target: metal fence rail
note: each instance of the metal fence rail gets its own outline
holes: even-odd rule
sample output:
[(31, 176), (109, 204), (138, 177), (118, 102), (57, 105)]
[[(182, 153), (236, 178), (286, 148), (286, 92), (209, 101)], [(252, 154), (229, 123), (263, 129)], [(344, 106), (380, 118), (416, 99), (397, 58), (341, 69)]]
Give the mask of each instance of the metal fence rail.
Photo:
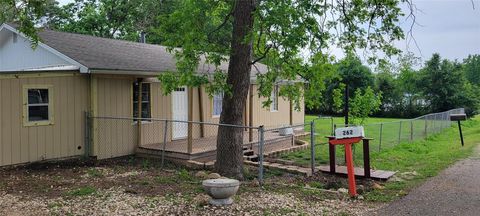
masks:
[[(258, 162), (258, 180), (262, 185), (264, 176), (264, 157), (266, 153), (291, 147), (296, 145), (296, 139), (300, 136), (311, 144), (308, 159), (313, 173), (316, 165), (327, 161), (328, 148), (326, 136), (332, 136), (335, 126), (333, 117), (320, 117), (301, 124), (269, 128), (263, 126), (253, 127), (238, 125), (221, 124), (210, 122), (187, 121), (149, 118), (145, 119), (123, 117), (97, 116), (86, 115), (86, 148), (88, 153), (94, 152), (99, 159), (116, 157), (134, 154), (140, 149), (146, 149), (161, 156), (162, 167), (168, 152), (170, 156), (189, 155), (201, 156), (210, 161), (215, 159), (217, 143), (217, 132), (220, 127), (228, 127), (242, 131), (244, 140), (243, 144), (244, 158)], [(366, 136), (373, 139), (370, 143), (370, 152), (378, 152), (404, 142), (409, 142), (425, 138), (451, 126), (450, 115), (464, 113), (464, 108), (438, 113), (429, 114), (413, 119), (364, 125)], [(343, 149), (339, 146), (336, 153), (337, 161), (341, 164), (344, 158)], [(363, 152), (359, 149), (353, 148), (355, 161), (363, 159)]]
[(264, 126), (254, 127), (239, 125), (221, 124), (213, 122), (188, 121), (151, 118), (137, 118), (106, 116), (91, 116), (86, 113), (86, 144), (89, 154), (93, 153), (99, 159), (104, 159), (136, 154), (142, 154), (161, 158), (161, 164), (162, 168), (166, 159), (171, 158), (189, 161), (196, 161), (202, 163), (213, 162), (216, 158), (218, 128), (225, 127), (241, 131), (243, 135), (243, 149), (244, 159), (258, 162), (258, 180), (262, 184), (264, 175), (263, 162), (265, 154), (292, 147), (296, 145), (295, 136), (301, 134), (305, 134), (305, 124), (266, 128)]
[[(372, 153), (381, 151), (395, 146), (401, 143), (410, 142), (427, 138), (429, 136), (437, 134), (446, 128), (450, 127), (452, 123), (449, 118), (451, 114), (465, 114), (464, 107), (443, 112), (427, 114), (413, 119), (407, 119), (395, 121), (367, 124), (363, 125), (366, 137), (374, 139), (370, 141), (370, 152)], [(332, 127), (329, 119), (320, 119), (314, 121), (317, 129), (317, 139), (321, 139), (323, 141), (316, 144), (326, 145), (328, 140), (323, 137), (333, 134), (332, 131), (337, 127), (342, 127), (344, 124), (333, 124)], [(343, 148), (339, 146), (336, 156), (337, 161), (341, 164), (344, 162), (344, 157)], [(356, 161), (360, 161), (364, 158), (362, 153), (354, 144), (354, 157)], [(322, 131), (318, 131), (320, 127)]]
[(371, 141), (371, 151), (381, 151), (382, 149), (389, 148), (404, 142), (410, 142), (427, 138), (428, 136), (436, 134), (442, 131), (442, 130), (451, 126), (451, 122), (449, 118), (451, 114), (464, 114), (464, 109), (462, 108), (442, 112), (429, 114), (412, 119), (388, 122), (368, 124), (364, 125), (366, 136), (375, 139)]

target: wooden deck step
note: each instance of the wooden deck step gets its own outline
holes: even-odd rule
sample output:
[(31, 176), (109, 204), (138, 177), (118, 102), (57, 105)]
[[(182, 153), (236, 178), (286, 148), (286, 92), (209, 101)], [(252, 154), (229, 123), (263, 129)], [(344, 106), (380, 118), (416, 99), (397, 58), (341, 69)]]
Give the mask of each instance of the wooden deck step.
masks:
[[(378, 170), (373, 170), (372, 168), (371, 173), (371, 177), (372, 179), (381, 180), (387, 180), (395, 174), (397, 172), (392, 171)], [(347, 167), (345, 166), (336, 166), (336, 175), (347, 176)], [(355, 176), (360, 178), (364, 178), (365, 177), (364, 173), (364, 169), (359, 167), (354, 167), (355, 172)], [(326, 173), (330, 173), (330, 168), (327, 164), (326, 166), (317, 166), (316, 168), (321, 171)]]
[(253, 150), (244, 150), (243, 153), (244, 156), (251, 156), (255, 154)]
[(258, 156), (256, 155), (252, 155), (250, 156), (246, 156), (242, 157), (245, 158), (243, 159), (247, 161), (258, 162)]
[[(273, 168), (283, 170), (291, 173), (302, 174), (306, 176), (311, 176), (311, 169), (307, 167), (301, 167), (293, 165), (289, 165), (276, 162), (269, 162), (265, 161), (263, 164), (265, 168)], [(387, 180), (396, 173), (392, 171), (376, 170), (371, 170), (371, 179), (380, 180)], [(337, 166), (336, 169), (337, 172), (335, 174), (343, 177), (347, 177), (347, 170), (345, 166)], [(357, 167), (355, 169), (355, 176), (358, 178), (364, 178), (364, 172), (363, 168)], [(320, 171), (326, 173), (330, 174), (329, 166), (316, 166), (316, 172)], [(258, 166), (258, 162), (249, 161), (245, 161), (245, 163), (251, 165)]]

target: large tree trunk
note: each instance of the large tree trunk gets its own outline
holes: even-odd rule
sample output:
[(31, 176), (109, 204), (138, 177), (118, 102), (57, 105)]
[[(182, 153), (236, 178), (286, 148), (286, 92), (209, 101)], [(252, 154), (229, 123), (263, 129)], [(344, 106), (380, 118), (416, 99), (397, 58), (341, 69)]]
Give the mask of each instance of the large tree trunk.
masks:
[[(255, 0), (236, 0), (233, 15), (234, 16), (230, 58), (228, 72), (227, 83), (231, 86), (232, 96), (225, 94), (223, 101), (222, 111), (220, 119), (220, 122), (226, 124), (243, 125), (244, 108), (246, 103), (250, 81), (252, 42), (246, 40), (253, 27), (253, 13), (255, 5)], [(222, 175), (239, 179), (243, 179), (243, 152), (242, 148), (243, 140), (243, 132), (242, 128), (226, 127), (219, 127), (217, 141), (217, 153), (215, 167), (217, 171)]]

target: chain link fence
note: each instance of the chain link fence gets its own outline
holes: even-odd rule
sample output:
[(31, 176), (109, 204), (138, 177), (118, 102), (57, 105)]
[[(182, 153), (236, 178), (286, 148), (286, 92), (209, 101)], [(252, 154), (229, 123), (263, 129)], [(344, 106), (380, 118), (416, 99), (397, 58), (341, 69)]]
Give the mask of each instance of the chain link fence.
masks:
[(211, 122), (186, 121), (165, 119), (116, 117), (100, 116), (87, 116), (86, 121), (87, 128), (86, 143), (88, 155), (93, 155), (98, 159), (106, 159), (135, 154), (152, 157), (161, 158), (162, 168), (166, 159), (180, 160), (200, 164), (213, 164), (216, 158), (217, 150), (217, 136), (219, 128), (223, 127), (229, 130), (237, 130), (243, 133), (243, 159), (254, 162), (259, 166), (258, 180), (262, 182), (264, 173), (263, 166), (264, 156), (293, 147), (297, 145), (296, 138), (300, 136), (306, 136), (310, 133), (305, 130), (305, 124), (301, 124), (275, 128), (253, 127), (238, 125), (222, 124)]
[[(99, 159), (103, 159), (135, 154), (145, 154), (162, 158), (162, 167), (165, 159), (176, 159), (188, 161), (211, 162), (216, 159), (217, 147), (217, 134), (220, 127), (226, 127), (233, 130), (239, 130), (243, 135), (243, 159), (255, 162), (258, 166), (258, 180), (262, 184), (264, 173), (263, 164), (265, 156), (294, 147), (299, 144), (311, 146), (308, 150), (289, 154), (304, 161), (304, 165), (314, 168), (316, 164), (328, 164), (328, 145), (326, 136), (331, 136), (336, 126), (332, 117), (320, 117), (301, 124), (270, 128), (222, 124), (207, 122), (186, 121), (150, 118), (146, 119), (111, 117), (86, 117), (87, 129), (86, 141), (89, 154), (93, 154)], [(417, 118), (390, 122), (368, 124), (364, 125), (366, 137), (370, 138), (370, 152), (378, 152), (404, 142), (409, 142), (425, 138), (451, 126), (451, 122), (449, 118), (451, 114), (463, 114), (465, 109), (461, 108), (444, 112), (425, 115)], [(363, 153), (361, 145), (354, 145), (353, 149), (355, 164), (362, 165)], [(344, 164), (345, 159), (343, 146), (337, 146), (336, 159), (338, 165)]]
[(436, 134), (442, 131), (442, 130), (451, 126), (450, 115), (453, 114), (464, 114), (465, 112), (463, 108), (459, 108), (443, 112), (429, 114), (412, 119), (388, 122), (368, 124), (364, 125), (365, 132), (365, 136), (373, 139), (370, 143), (371, 147), (371, 151), (379, 152), (383, 149), (387, 149), (404, 142), (412, 142), (418, 140), (427, 138), (428, 136)]
[[(365, 132), (365, 136), (370, 139), (370, 153), (379, 152), (386, 149), (391, 148), (401, 143), (410, 142), (423, 139), (431, 135), (434, 135), (451, 126), (450, 115), (453, 114), (464, 114), (465, 112), (464, 107), (443, 112), (424, 115), (413, 119), (407, 119), (389, 122), (375, 123), (367, 124), (363, 125)], [(319, 163), (324, 164), (328, 163), (328, 139), (324, 137), (333, 135), (333, 132), (335, 128), (344, 126), (344, 124), (335, 124), (333, 117), (321, 117), (316, 119), (315, 118), (316, 138), (317, 142), (316, 147), (316, 151), (321, 153), (317, 154), (316, 159)], [(360, 165), (363, 160), (363, 153), (361, 144), (353, 145), (353, 150), (355, 163)], [(337, 146), (336, 159), (339, 165), (345, 164), (344, 150), (343, 146)]]

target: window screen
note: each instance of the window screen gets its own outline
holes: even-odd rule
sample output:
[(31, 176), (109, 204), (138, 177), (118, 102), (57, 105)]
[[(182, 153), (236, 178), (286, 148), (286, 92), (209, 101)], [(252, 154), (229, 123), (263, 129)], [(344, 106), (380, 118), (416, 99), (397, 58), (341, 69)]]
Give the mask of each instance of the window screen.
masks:
[[(150, 90), (150, 83), (142, 83), (142, 92), (141, 101), (142, 105), (141, 118), (151, 118), (151, 114), (150, 97), (151, 97)], [(138, 117), (138, 101), (139, 87), (139, 83), (133, 83), (133, 117), (136, 118)]]
[(27, 106), (28, 112), (28, 121), (32, 122), (37, 121), (48, 121), (49, 119), (49, 89), (28, 89), (28, 102)]

